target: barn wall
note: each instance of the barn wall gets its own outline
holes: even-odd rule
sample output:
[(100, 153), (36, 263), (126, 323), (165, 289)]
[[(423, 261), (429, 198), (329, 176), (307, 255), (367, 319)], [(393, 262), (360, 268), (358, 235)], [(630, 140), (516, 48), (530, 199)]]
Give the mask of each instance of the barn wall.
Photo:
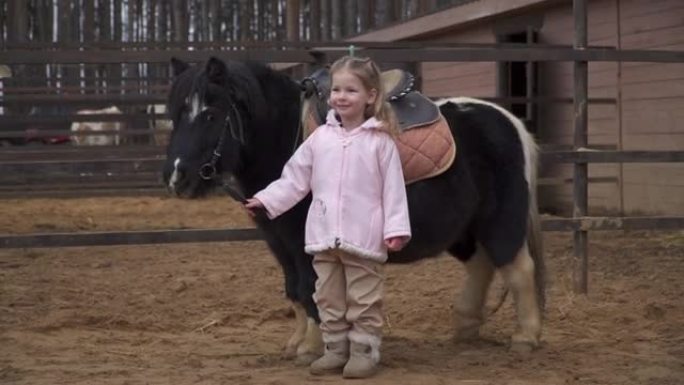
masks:
[[(621, 67), (622, 121), (622, 143), (625, 150), (684, 150), (684, 71), (684, 64), (623, 63)], [(620, 0), (621, 48), (628, 49), (684, 50), (684, 2), (677, 0), (662, 0), (647, 2), (636, 0)], [(626, 211), (652, 212), (676, 215), (684, 215), (684, 164), (626, 164), (623, 168), (624, 198)]]
[[(496, 62), (425, 62), (421, 64), (422, 90), (425, 94), (434, 97), (442, 97), (466, 95), (473, 96), (496, 96)], [(472, 43), (494, 43), (494, 37), (488, 25), (482, 25), (457, 34), (453, 34), (438, 36), (431, 39), (443, 43), (467, 42)]]
[[(615, 98), (619, 101), (614, 105), (589, 104), (589, 145), (628, 150), (681, 150), (684, 146), (684, 127), (681, 123), (684, 113), (684, 64), (632, 63), (589, 63), (589, 96), (596, 98)], [(633, 49), (679, 50), (684, 49), (684, 3), (678, 0), (664, 0), (649, 2), (634, 0), (597, 0), (589, 3), (588, 31), (589, 45), (602, 45)], [(627, 164), (589, 165), (589, 177), (613, 177), (617, 182), (607, 181), (590, 184), (589, 203), (592, 211), (684, 215), (684, 164), (653, 164)], [(573, 120), (572, 106), (555, 105), (542, 110), (545, 126), (543, 142), (572, 144)], [(541, 34), (542, 42), (554, 44), (573, 44), (573, 20), (570, 6), (559, 6), (545, 11), (544, 27)], [(568, 96), (572, 94), (572, 63), (547, 63), (541, 81), (545, 96)], [(570, 207), (573, 192), (570, 186), (548, 188), (544, 195), (546, 204), (557, 208)], [(545, 171), (554, 175), (571, 176), (573, 171), (569, 165)]]
[[(588, 177), (600, 180), (589, 184), (589, 199), (590, 213), (619, 212), (622, 206), (619, 179), (620, 166), (616, 164), (590, 164)], [(599, 104), (591, 103), (588, 108), (588, 142), (590, 146), (612, 149), (619, 148), (619, 122), (618, 104)], [(591, 1), (588, 5), (588, 44), (595, 46), (617, 46), (617, 15), (615, 11), (616, 0)], [(542, 123), (541, 138), (543, 143), (573, 145), (574, 113), (572, 104), (551, 104), (540, 109), (540, 119)], [(540, 35), (540, 43), (573, 45), (574, 23), (571, 5), (562, 5), (547, 10), (544, 15), (544, 25)], [(559, 63), (543, 63), (540, 72), (540, 95), (552, 97), (573, 97), (573, 64), (565, 62)], [(589, 63), (589, 98), (608, 98), (617, 99), (617, 63)], [(568, 215), (572, 207), (572, 185), (544, 186), (540, 192), (543, 202), (542, 207)], [(573, 178), (572, 165), (556, 165), (551, 167), (546, 167), (542, 172), (544, 176), (552, 177)]]
[[(589, 105), (589, 145), (603, 148), (633, 150), (680, 150), (684, 148), (684, 79), (684, 64), (624, 63), (589, 63), (589, 98), (615, 98), (615, 103)], [(594, 179), (589, 186), (590, 213), (616, 212), (683, 215), (684, 211), (684, 164), (591, 164), (589, 168), (589, 177)], [(680, 0), (593, 0), (588, 3), (588, 39), (590, 45), (639, 49), (684, 50), (684, 3)], [(521, 2), (519, 9), (507, 8), (504, 15), (482, 14), (480, 20), (467, 15), (468, 9), (464, 7), (461, 15), (451, 9), (453, 19), (463, 22), (448, 28), (432, 29), (425, 27), (428, 32), (413, 31), (416, 36), (400, 36), (407, 40), (452, 43), (495, 43), (494, 29), (507, 21), (540, 15), (543, 21), (539, 34), (540, 43), (573, 45), (574, 26), (571, 2)], [(496, 96), (496, 62), (434, 63), (422, 63), (423, 92), (431, 96), (465, 95), (486, 97)], [(573, 108), (571, 104), (543, 104), (539, 109), (540, 122), (538, 136), (541, 143), (555, 145), (571, 145), (573, 140)], [(541, 96), (558, 97), (573, 97), (573, 63), (548, 62), (539, 64), (539, 92)], [(572, 206), (572, 185), (541, 186), (540, 195), (542, 206), (550, 211), (568, 214)], [(572, 177), (572, 165), (543, 167), (541, 177)], [(389, 38), (394, 32), (382, 29), (365, 40)], [(483, 0), (480, 7), (492, 1)]]

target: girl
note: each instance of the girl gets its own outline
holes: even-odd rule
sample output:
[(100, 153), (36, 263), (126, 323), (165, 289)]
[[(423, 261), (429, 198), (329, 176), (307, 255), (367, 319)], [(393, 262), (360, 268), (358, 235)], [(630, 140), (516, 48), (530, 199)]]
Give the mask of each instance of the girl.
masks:
[(245, 207), (251, 211), (263, 207), (271, 218), (278, 216), (292, 207), (311, 191), (313, 196), (306, 223), (305, 252), (314, 255), (313, 265), (318, 277), (314, 297), (321, 320), (320, 326), (325, 344), (324, 355), (311, 364), (310, 371), (315, 375), (342, 371), (345, 378), (364, 378), (373, 375), (378, 368), (383, 321), (382, 304), (384, 278), (381, 265), (387, 260), (387, 251), (397, 251), (403, 248), (411, 236), (405, 187), (399, 155), (391, 135), (396, 125), (381, 88), (379, 68), (369, 59), (343, 57), (331, 66), (332, 81), (327, 122), (316, 129), (298, 149), (285, 166), (281, 177), (246, 202)]

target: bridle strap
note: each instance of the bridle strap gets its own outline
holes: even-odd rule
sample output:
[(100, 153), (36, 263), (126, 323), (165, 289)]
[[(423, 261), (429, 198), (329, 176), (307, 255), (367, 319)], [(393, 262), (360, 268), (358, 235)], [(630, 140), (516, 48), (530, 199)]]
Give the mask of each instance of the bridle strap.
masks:
[[(241, 144), (245, 144), (244, 135), (244, 129), (243, 122), (240, 115), (235, 103), (231, 103), (231, 108), (237, 121), (236, 124), (231, 124), (230, 127), (231, 135), (233, 139), (238, 140)], [(236, 125), (238, 132), (236, 134), (235, 130)], [(231, 115), (229, 114), (227, 118)]]
[[(242, 144), (244, 144), (244, 124), (235, 103), (231, 103), (231, 109), (233, 114), (229, 110), (224, 121), (224, 126), (216, 146), (213, 151), (211, 159), (200, 167), (199, 172), (200, 177), (205, 180), (210, 180), (216, 177), (217, 173), (217, 169), (216, 166), (222, 154), (221, 154), (226, 138), (226, 134), (230, 129), (231, 137), (236, 140), (237, 140)], [(232, 114), (235, 116), (235, 124), (233, 124)], [(237, 134), (235, 131), (237, 125)]]

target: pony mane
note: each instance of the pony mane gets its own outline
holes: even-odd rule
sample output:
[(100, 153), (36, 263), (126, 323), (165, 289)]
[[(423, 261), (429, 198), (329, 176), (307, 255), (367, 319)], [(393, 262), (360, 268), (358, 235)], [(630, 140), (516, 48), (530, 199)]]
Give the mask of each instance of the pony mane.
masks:
[(304, 140), (310, 136), (316, 128), (317, 128), (315, 124), (309, 124), (310, 120), (312, 117), (314, 103), (311, 98), (303, 98), (300, 119), (300, 129), (302, 133)]
[(225, 65), (225, 76), (218, 81), (210, 79), (205, 66), (201, 64), (193, 66), (181, 73), (173, 84), (168, 101), (169, 109), (177, 114), (187, 102), (187, 98), (191, 95), (198, 94), (203, 101), (212, 92), (217, 92), (216, 86), (222, 87), (221, 92), (225, 92), (244, 109), (247, 114), (258, 123), (263, 116), (259, 112), (268, 111), (267, 100), (262, 90), (263, 83), (258, 77), (268, 76), (270, 69), (260, 63), (227, 61)]

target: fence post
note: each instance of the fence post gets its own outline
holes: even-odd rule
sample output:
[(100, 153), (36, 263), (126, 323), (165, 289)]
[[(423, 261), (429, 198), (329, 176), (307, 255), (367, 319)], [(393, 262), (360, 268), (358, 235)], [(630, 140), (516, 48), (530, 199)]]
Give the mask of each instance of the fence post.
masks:
[[(588, 141), (587, 125), (588, 73), (588, 61), (574, 60), (574, 151), (587, 147)], [(584, 294), (588, 293), (588, 232), (582, 229), (574, 231), (573, 280), (575, 292)], [(574, 163), (573, 218), (586, 216), (588, 204), (588, 163)], [(579, 51), (587, 48), (587, 0), (573, 0), (573, 10), (575, 27), (574, 48)]]

